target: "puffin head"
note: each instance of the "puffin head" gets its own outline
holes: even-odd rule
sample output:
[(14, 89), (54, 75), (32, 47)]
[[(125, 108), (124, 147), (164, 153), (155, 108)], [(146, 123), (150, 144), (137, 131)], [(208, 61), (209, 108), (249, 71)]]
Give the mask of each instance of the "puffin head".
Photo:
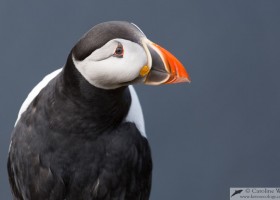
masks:
[(96, 25), (85, 34), (72, 49), (71, 54), (73, 62), (76, 68), (87, 81), (93, 86), (104, 89), (113, 89), (136, 83), (143, 83), (152, 85), (156, 85), (168, 83), (190, 82), (188, 74), (181, 63), (169, 52), (160, 46), (148, 40), (144, 33), (135, 24), (122, 21), (111, 21)]

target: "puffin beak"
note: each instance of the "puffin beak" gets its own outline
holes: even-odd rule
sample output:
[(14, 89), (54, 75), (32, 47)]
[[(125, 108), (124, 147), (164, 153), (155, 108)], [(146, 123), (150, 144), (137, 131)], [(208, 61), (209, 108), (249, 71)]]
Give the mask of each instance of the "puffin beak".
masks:
[(145, 38), (143, 41), (143, 45), (145, 49), (148, 56), (148, 66), (150, 66), (149, 74), (148, 72), (145, 80), (145, 84), (152, 85), (169, 84), (185, 82), (190, 82), (190, 78), (187, 72), (184, 67), (178, 59), (168, 51), (162, 47), (156, 44)]

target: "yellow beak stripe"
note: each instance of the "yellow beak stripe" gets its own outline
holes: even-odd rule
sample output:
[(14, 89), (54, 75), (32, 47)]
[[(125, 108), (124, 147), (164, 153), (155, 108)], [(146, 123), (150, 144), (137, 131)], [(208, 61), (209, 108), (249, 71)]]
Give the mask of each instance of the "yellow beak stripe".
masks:
[(142, 77), (146, 76), (149, 72), (150, 71), (149, 67), (145, 65), (145, 66), (142, 67), (140, 71), (140, 74)]

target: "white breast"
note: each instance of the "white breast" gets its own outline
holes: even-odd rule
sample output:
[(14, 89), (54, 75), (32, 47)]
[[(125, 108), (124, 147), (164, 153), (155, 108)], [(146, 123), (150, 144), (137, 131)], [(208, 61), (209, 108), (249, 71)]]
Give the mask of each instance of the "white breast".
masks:
[(126, 122), (131, 122), (135, 123), (136, 127), (138, 128), (142, 136), (147, 137), (146, 134), (145, 130), (145, 126), (143, 114), (141, 106), (136, 92), (133, 86), (130, 85), (129, 88), (131, 96), (131, 105), (128, 114), (125, 119)]
[(28, 95), (24, 102), (23, 103), (19, 111), (17, 119), (15, 123), (15, 127), (20, 118), (22, 113), (25, 112), (28, 107), (33, 100), (46, 85), (55, 77), (62, 71), (62, 68), (60, 68), (44, 77), (31, 91)]

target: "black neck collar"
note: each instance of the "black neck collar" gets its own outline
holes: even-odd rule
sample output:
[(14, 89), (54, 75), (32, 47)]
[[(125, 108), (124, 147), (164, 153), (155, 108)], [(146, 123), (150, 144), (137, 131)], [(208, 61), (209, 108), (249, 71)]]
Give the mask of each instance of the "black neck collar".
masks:
[[(101, 89), (94, 86), (89, 83), (80, 73), (76, 68), (73, 62), (71, 54), (68, 57), (67, 62), (61, 74), (58, 78), (58, 82), (60, 82), (61, 87), (57, 87), (58, 91), (56, 95), (59, 95), (61, 100), (62, 100), (61, 104), (65, 106), (64, 112), (68, 114), (65, 115), (70, 115), (78, 121), (71, 121), (69, 117), (69, 123), (71, 123), (71, 127), (77, 131), (79, 131), (79, 127), (82, 123), (85, 127), (86, 126), (90, 127), (96, 131), (101, 130), (113, 128), (119, 125), (123, 120), (126, 116), (129, 110), (131, 102), (131, 98), (129, 90), (127, 86), (115, 89), (109, 90)], [(76, 126), (75, 128), (72, 126)]]

